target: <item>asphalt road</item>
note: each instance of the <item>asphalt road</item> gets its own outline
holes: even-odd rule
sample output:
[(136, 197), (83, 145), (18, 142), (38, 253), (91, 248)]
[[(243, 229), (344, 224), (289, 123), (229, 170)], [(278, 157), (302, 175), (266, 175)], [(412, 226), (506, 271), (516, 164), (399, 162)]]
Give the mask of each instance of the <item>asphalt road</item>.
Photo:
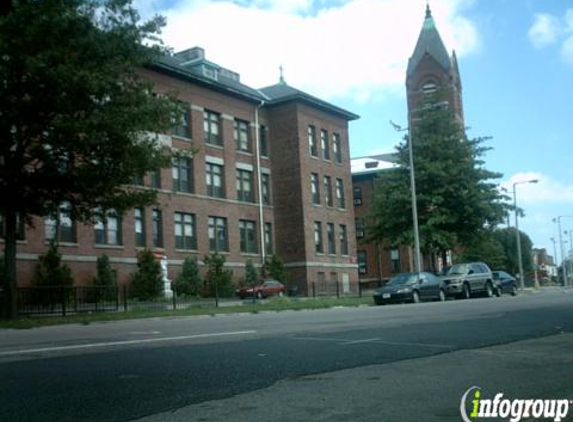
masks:
[[(340, 388), (322, 400), (331, 399), (352, 384), (363, 399), (368, 396), (368, 379), (380, 379), (382, 371), (391, 371), (382, 378), (396, 390), (412, 388), (402, 384), (412, 365), (419, 365), (418, 375), (423, 368), (435, 371), (414, 381), (428, 390), (456, 379), (461, 387), (472, 381), (451, 368), (467, 366), (467, 362), (478, 358), (457, 354), (513, 345), (516, 356), (529, 345), (524, 340), (545, 338), (545, 345), (562, 344), (555, 339), (573, 332), (573, 290), (549, 289), (513, 297), (405, 305), (205, 317), (168, 318), (93, 324), (88, 326), (62, 326), (20, 331), (0, 329), (0, 421), (128, 421), (152, 415), (148, 420), (176, 420), (176, 409), (190, 409), (196, 414), (194, 406), (209, 403), (223, 403), (233, 397), (251, 392), (265, 391), (287, 382), (289, 394), (308, 391), (303, 380), (320, 378), (325, 390), (338, 381)], [(548, 385), (556, 385), (555, 392), (573, 392), (573, 365), (554, 365), (555, 378), (563, 376), (563, 381), (539, 384), (539, 391), (527, 390), (528, 395), (547, 394)], [(517, 370), (525, 377), (544, 379), (547, 366), (535, 361), (512, 369), (510, 359), (506, 381), (518, 385)], [(311, 412), (291, 419), (286, 408), (272, 420), (323, 420), (319, 413), (330, 405), (318, 402)], [(255, 420), (239, 413), (217, 413), (212, 409), (196, 420)], [(418, 394), (412, 405), (418, 408), (431, 407), (431, 395)], [(287, 396), (279, 390), (264, 406), (275, 408)], [(376, 420), (372, 408), (364, 409), (361, 420)], [(485, 364), (494, 373), (503, 371), (488, 356)], [(558, 359), (559, 349), (543, 353), (545, 359)], [(395, 413), (392, 402), (385, 402), (385, 409)], [(263, 419), (270, 420), (268, 411), (262, 411)], [(384, 420), (410, 420), (401, 416)]]

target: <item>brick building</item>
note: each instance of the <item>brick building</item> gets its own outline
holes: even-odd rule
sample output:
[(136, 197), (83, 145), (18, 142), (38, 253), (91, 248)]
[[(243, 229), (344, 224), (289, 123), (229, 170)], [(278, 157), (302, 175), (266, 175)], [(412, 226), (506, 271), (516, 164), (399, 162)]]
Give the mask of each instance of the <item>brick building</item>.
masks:
[(104, 254), (108, 255), (120, 283), (125, 283), (134, 271), (138, 252), (147, 247), (158, 256), (167, 255), (170, 279), (175, 279), (185, 258), (195, 254), (201, 263), (204, 256), (214, 251), (224, 254), (237, 282), (243, 276), (245, 263), (249, 258), (256, 264), (263, 263), (264, 257), (275, 253), (283, 259), (292, 283), (307, 291), (308, 283), (338, 281), (349, 290), (358, 280), (355, 254), (354, 211), (350, 200), (352, 193), (349, 153), (348, 123), (358, 116), (287, 85), (282, 77), (278, 84), (261, 89), (254, 89), (241, 83), (239, 74), (207, 60), (203, 49), (196, 47), (165, 58), (143, 70), (143, 75), (153, 81), (157, 93), (175, 92), (187, 112), (169, 134), (157, 134), (162, 144), (174, 150), (194, 150), (193, 156), (174, 158), (171, 168), (134, 178), (134, 184), (143, 189), (159, 189), (159, 203), (156, 207), (138, 208), (120, 217), (110, 214), (105, 222), (94, 224), (77, 224), (68, 217), (67, 204), (63, 204), (59, 217), (34, 218), (34, 229), (27, 228), (18, 244), (18, 276), (20, 285), (29, 284), (39, 254), (44, 253), (51, 239), (57, 236), (64, 262), (71, 267), (77, 284), (89, 284), (94, 275), (96, 258)]

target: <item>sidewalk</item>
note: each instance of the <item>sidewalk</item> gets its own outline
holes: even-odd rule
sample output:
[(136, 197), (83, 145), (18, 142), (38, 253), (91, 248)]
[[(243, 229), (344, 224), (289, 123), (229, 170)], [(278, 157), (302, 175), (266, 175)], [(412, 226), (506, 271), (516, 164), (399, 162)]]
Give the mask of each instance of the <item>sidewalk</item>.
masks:
[[(267, 389), (248, 393), (223, 400), (207, 402), (140, 419), (136, 422), (181, 422), (218, 421), (279, 422), (338, 421), (407, 422), (411, 421), (432, 422), (461, 421), (460, 410), (461, 397), (472, 386), (480, 387), (484, 397), (491, 398), (499, 392), (509, 399), (573, 399), (573, 334), (569, 333), (475, 350), (465, 350), (418, 359), (320, 374), (281, 381)], [(573, 403), (568, 416), (564, 420), (573, 420)]]

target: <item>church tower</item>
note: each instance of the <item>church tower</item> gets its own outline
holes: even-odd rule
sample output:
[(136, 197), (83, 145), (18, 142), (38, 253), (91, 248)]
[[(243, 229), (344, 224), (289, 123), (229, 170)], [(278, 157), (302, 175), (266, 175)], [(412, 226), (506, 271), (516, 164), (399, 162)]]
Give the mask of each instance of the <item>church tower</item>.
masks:
[(430, 95), (439, 100), (438, 105), (451, 111), (463, 127), (464, 124), (461, 81), (455, 52), (449, 55), (436, 27), (429, 5), (427, 5), (425, 19), (414, 51), (408, 62), (406, 81), (408, 112), (409, 121), (415, 116), (415, 112), (424, 105)]

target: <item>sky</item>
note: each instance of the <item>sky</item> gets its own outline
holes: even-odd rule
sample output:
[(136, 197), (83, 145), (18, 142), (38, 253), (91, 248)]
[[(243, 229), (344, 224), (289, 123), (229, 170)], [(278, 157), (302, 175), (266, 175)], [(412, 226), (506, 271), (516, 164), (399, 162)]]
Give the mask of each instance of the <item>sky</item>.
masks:
[[(278, 83), (282, 65), (287, 84), (362, 116), (349, 124), (351, 157), (393, 152), (402, 135), (391, 128), (390, 120), (406, 127), (407, 118), (405, 78), (408, 59), (412, 54), (425, 17), (426, 0), (134, 0), (143, 19), (159, 14), (168, 19), (161, 38), (175, 52), (199, 45), (205, 49), (207, 59), (240, 73), (242, 82), (256, 89)], [(465, 123), (470, 137), (492, 137), (486, 144), (492, 148), (485, 156), (485, 168), (504, 174), (498, 181), (512, 195), (513, 183), (537, 179), (537, 184), (523, 183), (516, 185), (517, 203), (525, 212), (518, 225), (533, 241), (534, 247), (545, 249), (554, 256), (554, 237), (558, 261), (561, 257), (557, 225), (552, 220), (561, 215), (562, 240), (565, 252), (571, 249), (569, 232), (573, 231), (573, 49), (573, 0), (430, 0), (429, 4), (438, 30), (448, 50), (456, 52), (462, 80)], [(516, 225), (512, 214), (511, 225)]]

